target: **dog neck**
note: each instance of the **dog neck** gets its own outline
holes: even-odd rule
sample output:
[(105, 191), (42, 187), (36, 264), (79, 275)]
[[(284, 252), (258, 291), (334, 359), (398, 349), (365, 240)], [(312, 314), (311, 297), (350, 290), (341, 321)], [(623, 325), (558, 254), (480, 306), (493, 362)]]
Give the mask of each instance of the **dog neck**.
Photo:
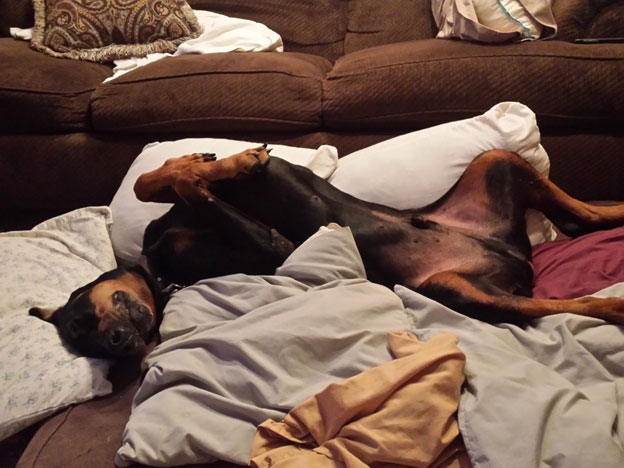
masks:
[(148, 265), (141, 262), (133, 266), (126, 268), (130, 271), (140, 276), (144, 280), (148, 287), (153, 298), (156, 309), (157, 318), (161, 319), (165, 305), (169, 299), (171, 293), (166, 292), (156, 277), (148, 267)]
[(139, 260), (139, 263), (135, 266), (140, 270), (136, 270), (141, 274), (142, 274), (154, 296), (156, 302), (162, 305), (162, 307), (157, 306), (160, 310), (159, 314), (162, 314), (162, 310), (172, 295), (176, 292), (185, 288), (187, 285), (182, 285), (169, 281), (157, 273), (149, 261), (146, 256), (142, 255)]

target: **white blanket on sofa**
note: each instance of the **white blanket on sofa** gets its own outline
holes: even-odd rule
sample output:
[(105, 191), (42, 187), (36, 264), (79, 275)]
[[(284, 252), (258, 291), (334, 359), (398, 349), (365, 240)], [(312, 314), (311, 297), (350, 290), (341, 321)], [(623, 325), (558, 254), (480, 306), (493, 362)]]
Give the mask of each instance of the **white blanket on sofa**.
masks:
[[(174, 53), (156, 53), (145, 56), (119, 60), (114, 61), (113, 75), (103, 81), (107, 82), (113, 80), (130, 71), (167, 57), (189, 54), (203, 54), (229, 52), (253, 52), (270, 51), (283, 52), (283, 43), (280, 35), (273, 31), (263, 24), (248, 20), (230, 17), (207, 11), (193, 10), (202, 29), (202, 34), (198, 37), (180, 44)], [(10, 28), (10, 33), (15, 39), (30, 40), (32, 36), (32, 29)]]
[(230, 17), (207, 11), (194, 10), (203, 33), (198, 37), (182, 43), (174, 53), (159, 53), (149, 54), (145, 57), (116, 60), (113, 75), (105, 80), (104, 83), (113, 80), (130, 71), (167, 57), (191, 54), (202, 54), (232, 52), (253, 52), (270, 51), (283, 52), (283, 45), (281, 37), (263, 24), (248, 20)]

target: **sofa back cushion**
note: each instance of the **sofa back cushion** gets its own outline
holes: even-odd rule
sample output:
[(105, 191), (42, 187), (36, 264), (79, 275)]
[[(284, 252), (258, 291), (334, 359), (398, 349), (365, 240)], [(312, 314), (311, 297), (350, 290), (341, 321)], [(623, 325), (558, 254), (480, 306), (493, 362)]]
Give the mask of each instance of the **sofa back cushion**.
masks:
[[(429, 0), (250, 0), (242, 2), (237, 0), (187, 0), (194, 9), (203, 9), (231, 16), (249, 19), (264, 23), (281, 34), (288, 50), (316, 53), (333, 61), (344, 53), (375, 45), (431, 37), (435, 36), (436, 31)], [(569, 41), (579, 37), (624, 37), (624, 0), (553, 0), (553, 11), (558, 27), (557, 39)], [(0, 36), (9, 36), (9, 27), (31, 27), (34, 23), (32, 0), (5, 0), (0, 2)]]
[(579, 38), (624, 37), (624, 1), (620, 0), (553, 0), (553, 13), (558, 25), (558, 33), (556, 39), (570, 41)]
[(32, 27), (34, 24), (34, 15), (32, 3), (32, 0), (2, 0), (0, 3), (0, 36), (9, 36), (9, 27), (19, 27), (23, 28)]
[(241, 2), (237, 0), (188, 0), (193, 8), (204, 9), (231, 16), (254, 20), (263, 23), (281, 35), (287, 51), (312, 53), (320, 55), (333, 62), (344, 54), (369, 47), (389, 43), (420, 39), (433, 38), (437, 32), (428, 0), (252, 0)]
[(332, 62), (344, 54), (344, 39), (346, 32), (346, 18), (349, 1), (341, 0), (249, 0), (245, 1), (235, 0), (188, 0), (192, 8), (211, 11), (229, 16), (247, 19), (262, 23), (282, 36), (286, 51), (310, 53), (323, 56)]
[(431, 10), (431, 0), (358, 0), (349, 2), (348, 20), (344, 46), (346, 54), (352, 52), (374, 46), (411, 40), (428, 39), (435, 37), (437, 30)]

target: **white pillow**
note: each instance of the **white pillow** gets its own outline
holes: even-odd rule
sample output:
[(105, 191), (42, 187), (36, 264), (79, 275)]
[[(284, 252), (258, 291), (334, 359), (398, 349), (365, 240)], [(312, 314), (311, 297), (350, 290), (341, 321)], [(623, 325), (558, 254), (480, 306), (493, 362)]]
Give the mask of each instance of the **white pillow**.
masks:
[[(339, 189), (361, 199), (401, 209), (421, 208), (439, 199), (454, 185), (474, 158), (485, 151), (493, 149), (504, 149), (515, 152), (531, 164), (544, 176), (548, 175), (550, 165), (548, 157), (540, 142), (540, 134), (534, 114), (528, 107), (516, 102), (506, 102), (498, 104), (482, 115), (469, 119), (448, 123), (414, 132), (384, 141), (341, 158), (336, 169), (328, 180)], [(533, 245), (554, 239), (556, 235), (551, 223), (540, 213), (531, 210), (527, 216), (527, 231)]]
[[(111, 235), (115, 253), (121, 263), (136, 263), (141, 255), (144, 230), (151, 221), (165, 214), (171, 206), (170, 204), (140, 202), (136, 197), (133, 188), (136, 181), (140, 175), (160, 167), (167, 159), (193, 153), (211, 152), (216, 153), (217, 158), (226, 157), (249, 148), (258, 147), (262, 143), (210, 138), (196, 138), (165, 142), (156, 142), (146, 145), (129, 169), (113, 199), (110, 206), (114, 221)], [(316, 149), (311, 149), (271, 144), (272, 156), (281, 158), (293, 163), (308, 167), (320, 177), (327, 178), (336, 167), (338, 155), (334, 146), (323, 145)]]
[(111, 223), (110, 210), (104, 206), (77, 210), (44, 222), (31, 230), (0, 233), (0, 277), (3, 281), (0, 302), (0, 441), (66, 406), (111, 393), (113, 387), (106, 379), (110, 361), (82, 357), (64, 346), (54, 325), (28, 315), (29, 308), (37, 306), (43, 308), (63, 306), (73, 290), (91, 281), (104, 272), (116, 267), (108, 230)]

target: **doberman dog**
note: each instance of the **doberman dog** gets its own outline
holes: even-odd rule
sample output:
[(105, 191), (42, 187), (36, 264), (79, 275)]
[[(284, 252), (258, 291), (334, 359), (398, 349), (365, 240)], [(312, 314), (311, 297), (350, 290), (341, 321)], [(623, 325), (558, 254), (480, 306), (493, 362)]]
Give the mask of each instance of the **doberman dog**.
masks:
[(624, 325), (624, 299), (615, 298), (584, 298), (573, 300), (531, 299), (532, 284), (531, 249), (526, 233), (525, 212), (529, 207), (542, 211), (565, 235), (574, 236), (624, 225), (624, 206), (595, 206), (573, 199), (515, 154), (502, 150), (486, 151), (472, 162), (452, 189), (434, 204), (418, 210), (398, 210), (359, 200), (342, 192), (307, 169), (269, 155), (265, 145), (217, 161), (213, 154), (193, 154), (169, 160), (157, 170), (142, 175), (135, 184), (135, 193), (141, 201), (174, 202), (172, 210), (146, 227), (143, 254), (148, 261), (147, 269), (139, 266), (114, 270), (72, 293), (67, 303), (56, 311), (33, 308), (30, 313), (56, 324), (62, 337), (80, 351), (91, 356), (117, 357), (141, 353), (156, 328), (166, 298), (165, 285), (176, 283), (187, 285), (205, 278), (233, 273), (272, 274), (294, 249), (322, 226), (332, 222), (350, 227), (370, 280), (391, 287), (398, 282), (467, 316), (491, 322), (520, 322), (543, 316), (565, 312), (600, 318), (619, 325)]

